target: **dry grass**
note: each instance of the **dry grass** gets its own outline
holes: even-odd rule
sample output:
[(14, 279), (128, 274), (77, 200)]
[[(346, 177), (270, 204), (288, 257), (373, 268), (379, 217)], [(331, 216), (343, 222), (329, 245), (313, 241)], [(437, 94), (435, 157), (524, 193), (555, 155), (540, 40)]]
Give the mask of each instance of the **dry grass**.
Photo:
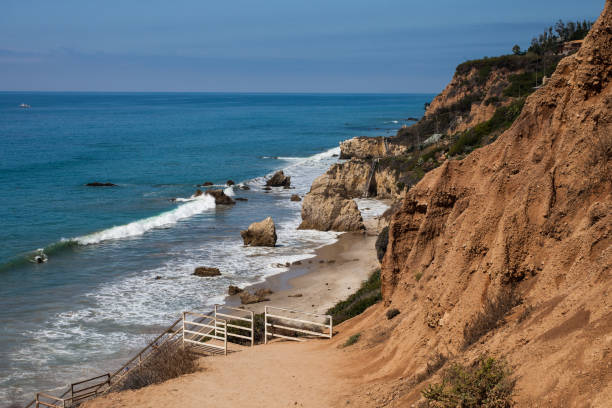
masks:
[(121, 385), (121, 390), (138, 389), (153, 384), (157, 384), (182, 375), (194, 372), (198, 370), (198, 358), (200, 357), (189, 348), (176, 343), (172, 344), (167, 343), (161, 346), (156, 353), (143, 363), (141, 367), (135, 369), (130, 372), (123, 381)]
[(464, 330), (464, 341), (463, 348), (464, 350), (479, 340), (483, 336), (490, 331), (496, 328), (505, 322), (505, 317), (511, 309), (521, 303), (521, 301), (512, 290), (505, 290), (500, 292), (494, 300), (488, 299), (484, 306), (484, 310), (476, 315), (472, 321), (468, 323)]

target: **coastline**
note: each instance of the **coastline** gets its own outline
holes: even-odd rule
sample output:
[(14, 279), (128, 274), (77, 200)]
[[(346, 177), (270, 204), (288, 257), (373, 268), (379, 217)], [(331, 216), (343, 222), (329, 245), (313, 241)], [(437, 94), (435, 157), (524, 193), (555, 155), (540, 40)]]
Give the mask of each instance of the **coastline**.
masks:
[(339, 301), (343, 300), (358, 289), (362, 281), (366, 280), (373, 271), (381, 266), (376, 257), (375, 243), (376, 237), (372, 230), (366, 232), (347, 232), (339, 236), (336, 242), (317, 249), (314, 257), (294, 263), (290, 266), (288, 271), (266, 277), (264, 281), (244, 288), (250, 291), (263, 288), (271, 289), (274, 293), (268, 296), (270, 300), (257, 303), (242, 305), (239, 295), (227, 296), (224, 303), (229, 306), (242, 307), (257, 313), (263, 313), (265, 305), (288, 308), (307, 312), (323, 314)]

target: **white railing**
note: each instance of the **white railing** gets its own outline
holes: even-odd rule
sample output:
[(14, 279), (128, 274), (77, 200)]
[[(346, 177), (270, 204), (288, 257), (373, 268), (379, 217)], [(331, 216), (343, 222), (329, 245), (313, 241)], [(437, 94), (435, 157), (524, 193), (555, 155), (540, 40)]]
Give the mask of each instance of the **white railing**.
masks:
[[(188, 343), (206, 349), (212, 349), (221, 350), (227, 356), (227, 324), (226, 320), (216, 318), (216, 317), (194, 312), (183, 312), (183, 344)], [(222, 346), (214, 342), (214, 340), (223, 342)], [(188, 320), (190, 318), (195, 320)]]
[[(227, 337), (233, 337), (249, 341), (252, 348), (254, 345), (254, 312), (238, 308), (221, 305), (214, 305), (214, 317), (217, 318), (219, 317), (226, 318), (227, 333)], [(248, 335), (230, 332), (230, 328), (240, 332), (248, 333)], [(245, 322), (248, 326), (243, 326), (234, 324), (236, 321), (241, 322)]]
[[(305, 341), (304, 337), (319, 337), (332, 339), (333, 333), (333, 320), (331, 315), (326, 315), (304, 312), (288, 309), (269, 306), (265, 306), (264, 313), (264, 328), (265, 326), (264, 341), (267, 345), (268, 336), (297, 341)], [(284, 334), (277, 333), (278, 328), (286, 333)], [(280, 321), (280, 324), (273, 321)]]

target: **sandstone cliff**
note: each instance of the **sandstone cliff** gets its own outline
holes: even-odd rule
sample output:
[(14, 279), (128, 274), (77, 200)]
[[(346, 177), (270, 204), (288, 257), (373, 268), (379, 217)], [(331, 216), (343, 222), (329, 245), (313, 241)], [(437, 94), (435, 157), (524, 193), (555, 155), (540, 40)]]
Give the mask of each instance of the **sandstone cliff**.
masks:
[[(429, 364), (439, 353), (456, 362), (469, 363), (484, 352), (507, 359), (515, 372), (517, 406), (578, 406), (605, 407), (612, 399), (612, 367), (609, 360), (612, 343), (612, 169), (609, 163), (612, 153), (612, 2), (607, 0), (605, 10), (577, 54), (561, 60), (549, 83), (529, 97), (517, 121), (493, 143), (476, 150), (463, 159), (446, 161), (410, 190), (391, 222), (388, 245), (382, 268), (383, 303), (346, 325), (340, 341), (360, 331), (364, 364), (354, 376), (362, 376), (366, 386), (360, 392), (376, 406), (404, 407), (417, 402), (425, 383), (437, 378)], [(386, 307), (396, 307), (402, 312), (390, 322), (383, 319)], [(475, 326), (483, 317), (496, 320), (479, 332)], [(498, 308), (498, 316), (490, 315), (488, 304)]]

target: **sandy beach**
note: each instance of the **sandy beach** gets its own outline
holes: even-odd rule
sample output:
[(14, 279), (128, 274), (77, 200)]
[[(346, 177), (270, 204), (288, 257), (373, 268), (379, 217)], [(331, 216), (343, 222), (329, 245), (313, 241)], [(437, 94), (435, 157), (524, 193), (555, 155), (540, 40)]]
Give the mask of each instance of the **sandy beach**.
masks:
[[(323, 313), (336, 303), (356, 291), (362, 281), (367, 279), (373, 270), (379, 267), (374, 245), (377, 237), (366, 233), (346, 233), (341, 235), (336, 243), (317, 249), (315, 257), (293, 264), (287, 272), (269, 277), (261, 283), (245, 289), (251, 291), (261, 288), (269, 288), (274, 292), (268, 301), (242, 306), (257, 313), (262, 313), (265, 306), (275, 306), (315, 313)], [(239, 295), (227, 297), (226, 304), (232, 306), (241, 306)]]

